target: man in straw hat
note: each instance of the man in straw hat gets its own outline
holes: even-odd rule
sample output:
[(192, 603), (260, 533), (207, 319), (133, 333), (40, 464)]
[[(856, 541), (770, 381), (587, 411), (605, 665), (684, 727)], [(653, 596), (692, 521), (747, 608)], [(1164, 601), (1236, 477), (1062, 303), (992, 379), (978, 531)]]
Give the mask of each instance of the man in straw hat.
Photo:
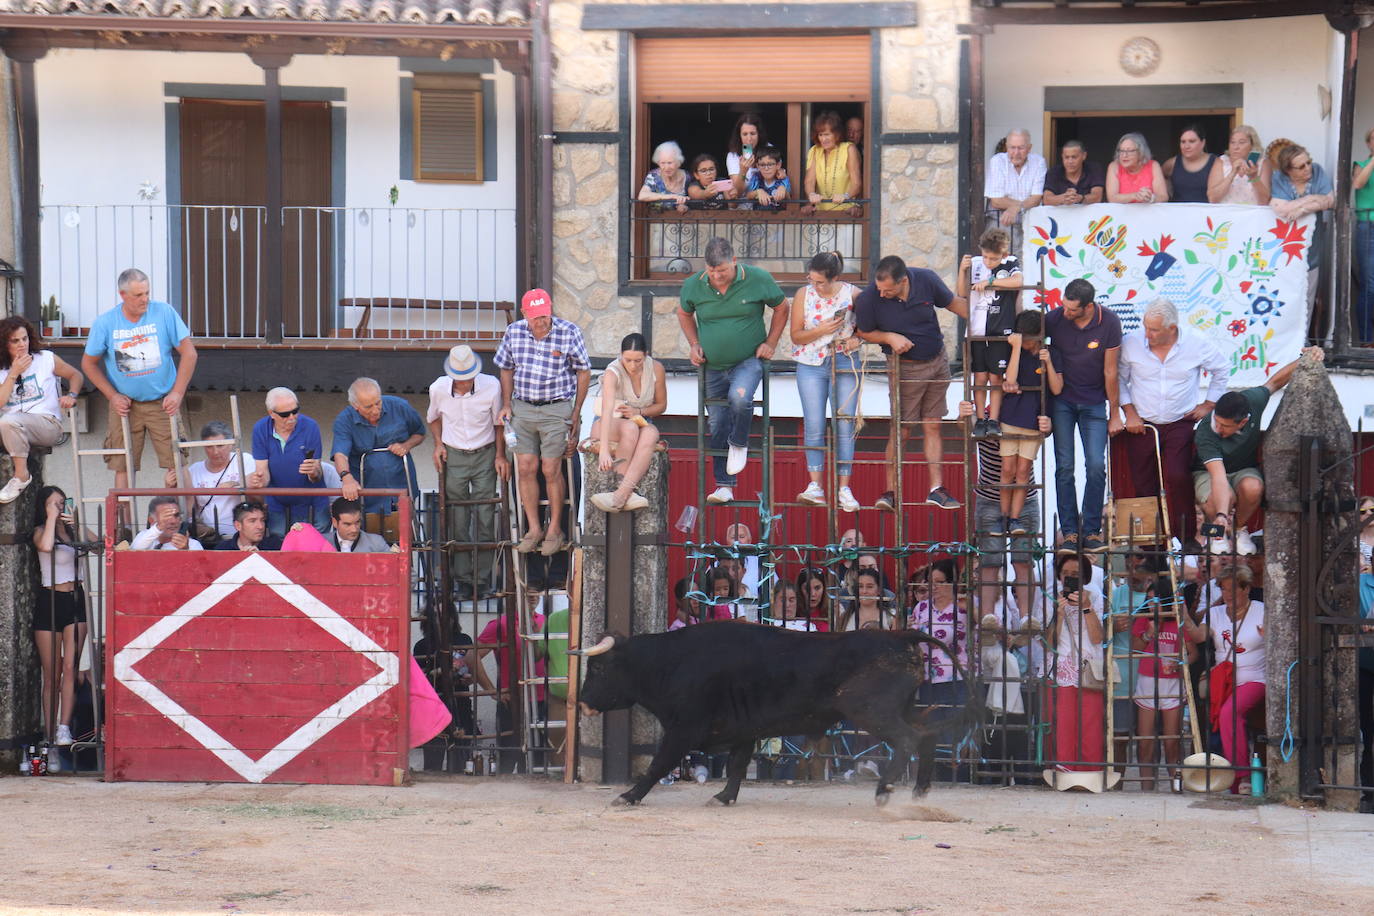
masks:
[[(590, 363), (581, 331), (575, 324), (552, 315), (551, 295), (543, 289), (532, 289), (523, 295), (521, 307), (524, 318), (508, 326), (493, 361), (500, 371), (502, 405), (498, 421), (514, 426), (517, 482), (529, 529), (515, 548), (525, 554), (538, 548), (542, 556), (555, 556), (566, 544), (560, 516), (568, 488), (561, 466), (577, 441), (581, 410), (590, 382)], [(540, 520), (538, 473), (542, 468), (550, 510), (547, 530)]]
[[(511, 475), (501, 414), (501, 384), (494, 376), (482, 373), (480, 361), (468, 345), (453, 346), (444, 362), (444, 373), (431, 384), (426, 418), (435, 442), (433, 461), (445, 488), (449, 537), (460, 542), (473, 538), (478, 544), (495, 541), (494, 504), (468, 505), (468, 501), (489, 500), (497, 494), (497, 480), (508, 481)], [(454, 554), (451, 567), (457, 598), (484, 598), (492, 595), (493, 549), (475, 551), (459, 551)]]

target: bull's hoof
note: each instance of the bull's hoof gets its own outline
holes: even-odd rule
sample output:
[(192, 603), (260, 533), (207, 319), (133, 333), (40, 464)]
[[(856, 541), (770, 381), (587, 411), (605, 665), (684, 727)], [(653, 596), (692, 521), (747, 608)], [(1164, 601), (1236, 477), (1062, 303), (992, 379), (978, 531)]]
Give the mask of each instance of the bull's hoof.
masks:
[(635, 806), (639, 804), (640, 800), (629, 793), (625, 793), (614, 798), (611, 803), (613, 806), (622, 807)]
[(711, 797), (713, 801), (723, 806), (728, 806), (735, 803), (736, 799), (728, 796), (723, 793), (719, 793)]
[(922, 787), (918, 785), (913, 787), (912, 793), (914, 799), (920, 799), (925, 797), (929, 794), (930, 786), (926, 786)]
[(875, 804), (879, 807), (885, 807), (891, 799), (891, 789), (889, 787), (879, 789), (875, 796)]

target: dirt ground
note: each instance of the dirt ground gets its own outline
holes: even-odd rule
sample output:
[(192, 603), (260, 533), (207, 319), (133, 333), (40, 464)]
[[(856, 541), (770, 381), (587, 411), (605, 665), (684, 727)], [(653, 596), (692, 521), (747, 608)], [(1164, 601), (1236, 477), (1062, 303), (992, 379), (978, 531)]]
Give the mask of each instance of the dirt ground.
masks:
[(749, 913), (995, 913), (1024, 911), (1246, 913), (1374, 912), (1374, 817), (1161, 794), (1060, 794), (1033, 788), (941, 788), (916, 806), (903, 791), (887, 810), (874, 808), (871, 784), (791, 787), (746, 784), (735, 808), (705, 804), (718, 785), (657, 787), (638, 809), (612, 808), (610, 789), (507, 778), (422, 777), (409, 788), (115, 784), (63, 777), (0, 779), (0, 913), (123, 913), (706, 913), (726, 908)]

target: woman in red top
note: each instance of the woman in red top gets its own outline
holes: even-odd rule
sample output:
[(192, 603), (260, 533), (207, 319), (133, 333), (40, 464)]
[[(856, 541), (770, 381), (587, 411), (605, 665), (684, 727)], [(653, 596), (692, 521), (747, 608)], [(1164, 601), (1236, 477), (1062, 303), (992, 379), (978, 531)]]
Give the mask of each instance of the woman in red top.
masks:
[[(1166, 577), (1159, 574), (1147, 592), (1147, 597), (1132, 625), (1131, 651), (1140, 655), (1134, 698), (1136, 709), (1137, 756), (1142, 776), (1141, 787), (1144, 792), (1155, 789), (1156, 737), (1162, 738), (1164, 756), (1171, 780), (1176, 779), (1181, 758), (1182, 696), (1182, 659), (1178, 624), (1172, 590)], [(1183, 650), (1190, 662), (1195, 650), (1191, 642), (1183, 641)]]

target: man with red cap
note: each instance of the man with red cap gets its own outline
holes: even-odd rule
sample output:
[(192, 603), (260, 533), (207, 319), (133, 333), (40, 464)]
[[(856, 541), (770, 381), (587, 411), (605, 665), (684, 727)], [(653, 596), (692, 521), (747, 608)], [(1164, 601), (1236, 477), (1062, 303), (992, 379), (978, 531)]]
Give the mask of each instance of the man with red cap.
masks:
[[(544, 289), (532, 289), (522, 296), (521, 308), (524, 318), (508, 326), (493, 361), (500, 371), (502, 407), (497, 422), (514, 428), (517, 485), (528, 523), (527, 532), (515, 549), (524, 554), (538, 548), (543, 556), (553, 556), (567, 544), (561, 528), (561, 512), (568, 490), (561, 463), (577, 442), (581, 409), (590, 382), (590, 363), (581, 331), (575, 324), (552, 315), (551, 297)], [(543, 470), (550, 510), (547, 528), (540, 522), (538, 473)]]

